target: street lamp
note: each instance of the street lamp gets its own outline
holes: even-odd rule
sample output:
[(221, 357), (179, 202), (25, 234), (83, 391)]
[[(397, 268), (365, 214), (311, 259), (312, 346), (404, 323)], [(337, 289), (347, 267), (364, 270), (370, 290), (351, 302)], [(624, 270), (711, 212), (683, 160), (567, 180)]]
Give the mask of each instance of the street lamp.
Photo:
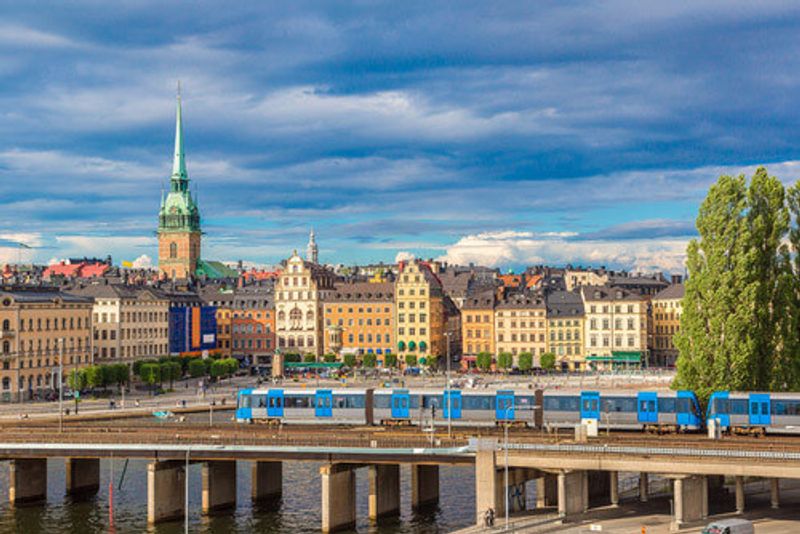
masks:
[(59, 433), (63, 432), (63, 370), (64, 348), (64, 344), (65, 338), (61, 338), (59, 345)]
[(505, 516), (505, 530), (508, 531), (509, 527), (509, 473), (508, 450), (508, 438), (509, 416), (510, 413), (513, 408), (513, 404), (509, 404), (505, 409), (504, 445), (504, 468), (505, 504), (504, 508)]
[(446, 346), (446, 387), (447, 409), (448, 438), (452, 438), (452, 427), (451, 420), (452, 402), (450, 386), (450, 368), (451, 364), (450, 347), (450, 339), (453, 332), (446, 332), (445, 335), (447, 339)]

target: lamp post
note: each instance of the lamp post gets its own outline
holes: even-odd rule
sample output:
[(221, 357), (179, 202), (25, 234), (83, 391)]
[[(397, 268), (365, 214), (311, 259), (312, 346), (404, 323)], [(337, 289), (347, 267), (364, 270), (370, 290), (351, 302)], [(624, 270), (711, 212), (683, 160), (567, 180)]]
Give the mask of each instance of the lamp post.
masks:
[(59, 344), (59, 433), (63, 433), (63, 374), (64, 342), (64, 338), (61, 338)]
[(509, 473), (508, 450), (508, 437), (509, 415), (510, 411), (512, 408), (513, 404), (505, 407), (504, 448), (504, 472), (505, 500), (504, 504), (505, 520), (505, 530), (508, 531), (509, 527)]
[(450, 386), (450, 369), (451, 365), (450, 346), (450, 339), (453, 332), (446, 332), (445, 335), (447, 339), (446, 346), (446, 387), (447, 409), (447, 416), (448, 438), (452, 438), (452, 425), (451, 420), (452, 402)]

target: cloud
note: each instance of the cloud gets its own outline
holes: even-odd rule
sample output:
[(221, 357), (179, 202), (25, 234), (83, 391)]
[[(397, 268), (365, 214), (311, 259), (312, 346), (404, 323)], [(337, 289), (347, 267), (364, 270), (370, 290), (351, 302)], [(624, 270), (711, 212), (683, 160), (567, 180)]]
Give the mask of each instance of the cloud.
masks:
[(415, 255), (413, 253), (405, 251), (400, 251), (396, 254), (394, 262), (395, 261), (397, 263), (403, 261), (410, 261), (414, 259), (415, 259)]
[(533, 265), (538, 264), (561, 265), (569, 263), (586, 263), (597, 265), (615, 266), (642, 272), (662, 271), (667, 272), (683, 272), (687, 240), (649, 240), (635, 239), (623, 241), (599, 240), (576, 240), (557, 235), (541, 235), (530, 232), (504, 231), (464, 236), (447, 248), (446, 254), (438, 259), (451, 263), (462, 264), (474, 263), (494, 267), (513, 265)]
[(153, 263), (151, 258), (148, 255), (144, 254), (135, 259), (132, 263), (134, 268), (139, 269), (148, 269), (153, 267)]

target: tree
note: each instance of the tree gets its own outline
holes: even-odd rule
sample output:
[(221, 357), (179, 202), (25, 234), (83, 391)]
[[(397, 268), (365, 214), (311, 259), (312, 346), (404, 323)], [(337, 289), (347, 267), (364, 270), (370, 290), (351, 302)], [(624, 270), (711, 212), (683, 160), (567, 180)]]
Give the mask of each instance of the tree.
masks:
[(533, 366), (533, 355), (529, 352), (523, 352), (519, 354), (518, 362), (518, 366), (521, 371), (526, 372), (531, 370)]
[(396, 368), (397, 366), (397, 355), (393, 353), (389, 353), (385, 355), (384, 360), (384, 366), (388, 368)]
[(552, 370), (555, 368), (556, 356), (552, 352), (548, 352), (541, 355), (540, 360), (540, 364), (543, 369), (548, 370)]
[(198, 378), (202, 377), (206, 375), (206, 366), (202, 359), (195, 358), (188, 362), (188, 371), (189, 375), (193, 378)]
[(353, 353), (348, 353), (343, 356), (343, 361), (346, 366), (352, 368), (354, 368), (356, 364), (356, 357)]
[(415, 367), (417, 364), (417, 356), (412, 354), (409, 354), (405, 355), (405, 362), (408, 367)]
[(232, 377), (239, 369), (239, 361), (235, 358), (228, 358), (224, 360), (226, 367), (226, 371), (227, 376)]
[(73, 392), (80, 391), (86, 389), (87, 385), (87, 381), (86, 374), (85, 370), (80, 369), (76, 369), (69, 374), (67, 379), (67, 383), (71, 390), (75, 391)]
[(314, 354), (308, 353), (304, 355), (303, 360), (306, 363), (315, 363), (317, 358)]
[(487, 352), (479, 352), (476, 357), (476, 365), (479, 369), (483, 371), (487, 371), (491, 368), (492, 360), (492, 355)]
[(368, 353), (364, 355), (362, 364), (363, 363), (364, 367), (370, 368), (374, 368), (376, 365), (377, 359), (375, 354), (371, 353)]
[(173, 361), (166, 361), (160, 364), (160, 372), (162, 381), (168, 380), (170, 389), (172, 389), (174, 381), (180, 379), (182, 375), (182, 369), (180, 363)]
[(85, 374), (86, 378), (87, 386), (91, 388), (96, 388), (105, 387), (106, 383), (105, 381), (104, 366), (96, 365), (85, 367)]
[(426, 357), (426, 361), (425, 363), (428, 368), (428, 369), (433, 371), (437, 369), (438, 367), (439, 361), (439, 357), (435, 355), (429, 355)]
[(227, 371), (227, 367), (225, 363), (221, 360), (214, 360), (211, 365), (210, 372), (211, 377), (219, 379), (225, 375)]
[(759, 167), (749, 184), (744, 176), (721, 176), (710, 189), (700, 208), (696, 223), (699, 237), (691, 241), (687, 248), (688, 279), (686, 283), (680, 332), (674, 338), (679, 352), (677, 375), (672, 387), (694, 390), (703, 402), (715, 390), (762, 390), (796, 388), (798, 380), (796, 312), (797, 283), (790, 251), (785, 243), (787, 235), (791, 246), (790, 209), (794, 214), (792, 192), (787, 196), (780, 181), (768, 175), (765, 169)]
[(323, 355), (323, 358), (324, 362), (331, 363), (336, 362), (336, 358), (335, 354), (329, 354), (331, 353)]
[(135, 376), (141, 377), (141, 367), (146, 364), (151, 363), (156, 363), (158, 360), (150, 359), (146, 359), (142, 360), (137, 360), (133, 362), (133, 372)]
[(140, 376), (143, 382), (151, 386), (151, 387), (161, 382), (161, 366), (157, 363), (145, 363), (140, 368)]
[(497, 359), (498, 367), (507, 370), (511, 368), (513, 364), (513, 354), (506, 352), (504, 352), (499, 354)]
[(126, 384), (130, 381), (130, 369), (127, 364), (122, 363), (120, 364), (116, 364), (112, 366), (110, 383), (116, 384), (120, 389)]

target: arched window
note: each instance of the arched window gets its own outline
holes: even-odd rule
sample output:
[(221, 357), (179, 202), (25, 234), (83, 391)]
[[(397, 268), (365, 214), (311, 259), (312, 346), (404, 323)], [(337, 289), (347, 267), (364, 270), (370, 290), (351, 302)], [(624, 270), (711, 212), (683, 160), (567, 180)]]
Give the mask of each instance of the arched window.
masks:
[(9, 353), (10, 351), (10, 342), (6, 340), (4, 340), (2, 345), (3, 353)]
[(175, 242), (171, 242), (170, 245), (170, 258), (177, 258), (177, 245)]
[(2, 323), (2, 329), (3, 331), (7, 331), (10, 330), (10, 322), (8, 319), (4, 319)]
[(281, 310), (281, 311), (278, 312), (278, 317), (277, 317), (279, 321), (284, 321), (285, 319), (285, 312)]
[(10, 378), (6, 377), (4, 379), (3, 377), (2, 386), (5, 391), (6, 390), (10, 389)]
[(302, 311), (298, 308), (293, 308), (290, 313), (290, 329), (302, 329)]
[(306, 315), (306, 320), (309, 322), (313, 322), (314, 320), (314, 315), (313, 311), (309, 310)]

